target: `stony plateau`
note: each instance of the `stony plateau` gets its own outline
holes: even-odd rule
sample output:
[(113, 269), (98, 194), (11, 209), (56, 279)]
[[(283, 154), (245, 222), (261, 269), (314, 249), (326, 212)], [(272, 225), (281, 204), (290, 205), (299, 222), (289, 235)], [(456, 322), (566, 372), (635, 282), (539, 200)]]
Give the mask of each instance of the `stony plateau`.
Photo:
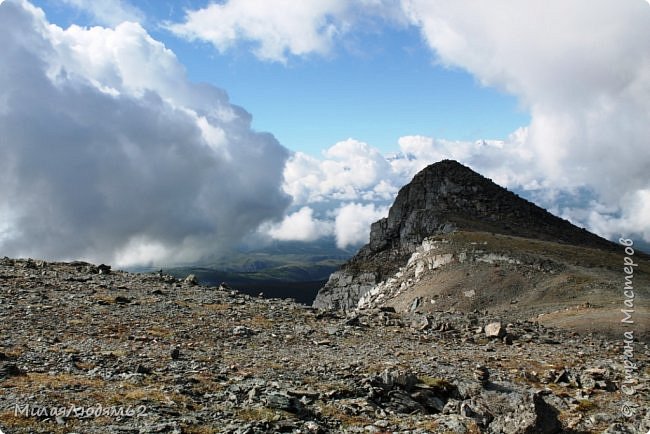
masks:
[[(650, 350), (645, 344), (634, 342), (636, 370), (630, 376), (621, 357), (622, 344), (599, 335), (567, 332), (532, 321), (505, 322), (503, 317), (454, 311), (399, 312), (387, 307), (361, 310), (346, 315), (336, 311), (315, 309), (286, 300), (249, 297), (223, 286), (210, 288), (196, 285), (192, 278), (182, 281), (163, 274), (131, 274), (82, 263), (48, 263), (43, 261), (0, 259), (0, 429), (8, 433), (385, 433), (539, 433), (570, 432), (645, 433), (650, 427), (647, 411)], [(629, 396), (621, 391), (626, 385), (635, 389)], [(629, 417), (622, 413), (623, 404), (634, 413)]]

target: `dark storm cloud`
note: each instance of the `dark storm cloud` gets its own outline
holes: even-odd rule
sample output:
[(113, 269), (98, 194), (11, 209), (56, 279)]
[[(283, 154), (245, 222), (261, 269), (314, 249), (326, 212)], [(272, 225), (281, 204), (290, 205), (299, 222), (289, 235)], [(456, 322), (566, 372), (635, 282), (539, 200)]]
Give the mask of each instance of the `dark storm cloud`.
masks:
[[(4, 41), (0, 62), (0, 255), (57, 258), (82, 258), (123, 263), (193, 260), (222, 248), (256, 229), (261, 222), (282, 216), (289, 199), (281, 190), (282, 172), (288, 153), (270, 134), (260, 134), (250, 129), (250, 116), (240, 108), (230, 105), (223, 91), (205, 85), (202, 89), (186, 81), (179, 66), (172, 78), (181, 84), (134, 85), (135, 77), (124, 71), (138, 69), (138, 55), (107, 57), (112, 79), (83, 63), (84, 49), (96, 35), (79, 28), (66, 31), (47, 24), (41, 12), (22, 1), (6, 1), (0, 5), (0, 39)], [(152, 40), (141, 27), (132, 24), (110, 31), (115, 40), (110, 50), (87, 51), (95, 55), (120, 52), (120, 41), (127, 40), (146, 48), (160, 49), (160, 44)], [(176, 59), (164, 50), (168, 57), (157, 64), (147, 64), (144, 73), (169, 79), (168, 64)], [(65, 53), (74, 52), (75, 59)]]

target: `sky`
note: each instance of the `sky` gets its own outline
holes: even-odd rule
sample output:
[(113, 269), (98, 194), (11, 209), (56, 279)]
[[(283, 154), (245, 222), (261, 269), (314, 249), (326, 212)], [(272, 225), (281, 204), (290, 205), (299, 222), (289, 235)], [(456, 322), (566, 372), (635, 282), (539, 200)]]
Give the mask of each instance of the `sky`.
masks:
[(242, 243), (264, 244), (272, 240), (310, 242), (333, 236), (340, 248), (366, 243), (370, 224), (385, 215), (398, 190), (426, 165), (451, 157), (549, 210), (607, 238), (627, 237), (650, 243), (650, 4), (644, 0), (461, 1), (411, 0), (226, 0), (222, 1), (108, 0), (0, 0), (0, 99), (0, 254), (55, 259), (83, 259), (122, 266), (188, 263), (218, 254)]

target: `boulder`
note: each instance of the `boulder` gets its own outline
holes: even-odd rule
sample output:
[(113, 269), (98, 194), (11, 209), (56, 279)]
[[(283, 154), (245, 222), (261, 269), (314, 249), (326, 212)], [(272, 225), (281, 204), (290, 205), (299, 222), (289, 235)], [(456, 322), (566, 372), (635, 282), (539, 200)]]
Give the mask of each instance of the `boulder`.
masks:
[(195, 274), (189, 274), (184, 280), (183, 282), (188, 285), (193, 286), (198, 285), (199, 283), (198, 279)]
[(486, 337), (491, 338), (502, 338), (505, 336), (506, 332), (505, 328), (502, 326), (501, 322), (494, 322), (487, 324), (484, 328)]

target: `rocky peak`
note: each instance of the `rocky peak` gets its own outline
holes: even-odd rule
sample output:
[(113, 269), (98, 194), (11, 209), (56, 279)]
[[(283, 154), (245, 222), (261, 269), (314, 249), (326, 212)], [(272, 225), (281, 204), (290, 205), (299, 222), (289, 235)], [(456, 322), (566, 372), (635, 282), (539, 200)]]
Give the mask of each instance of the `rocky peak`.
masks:
[(364, 252), (372, 254), (388, 248), (411, 252), (427, 237), (436, 234), (447, 233), (457, 229), (490, 232), (587, 246), (611, 248), (611, 243), (597, 236), (579, 228), (511, 192), (456, 161), (444, 160), (428, 166), (417, 174), (412, 181), (401, 189), (386, 218), (379, 220), (371, 226), (370, 242)]
[(400, 190), (386, 217), (372, 224), (369, 243), (339, 271), (333, 274), (314, 302), (315, 307), (354, 309), (363, 295), (376, 285), (397, 273), (427, 238), (459, 231), (496, 234), (613, 251), (616, 245), (585, 230), (577, 227), (511, 192), (456, 161), (444, 160), (430, 165), (418, 173), (411, 182)]

